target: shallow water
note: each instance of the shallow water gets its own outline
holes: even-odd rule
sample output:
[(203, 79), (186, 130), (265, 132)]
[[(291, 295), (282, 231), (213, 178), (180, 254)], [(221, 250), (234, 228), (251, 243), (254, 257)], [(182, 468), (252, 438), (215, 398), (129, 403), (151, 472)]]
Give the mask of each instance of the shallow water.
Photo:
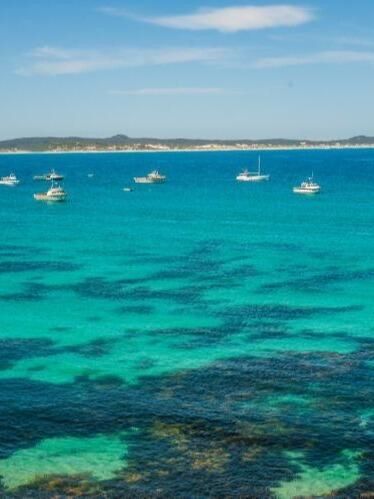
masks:
[[(0, 188), (0, 405), (0, 471), (5, 496), (69, 494), (104, 495), (134, 495), (299, 497), (330, 495), (354, 497), (373, 489), (373, 411), (374, 249), (373, 224), (374, 150), (349, 150), (345, 151), (277, 151), (262, 153), (263, 169), (271, 174), (271, 181), (260, 185), (240, 185), (234, 179), (237, 172), (258, 160), (253, 152), (138, 154), (1, 155), (0, 175), (14, 171), (23, 181), (17, 188)], [(33, 193), (46, 187), (31, 178), (52, 168), (66, 175), (69, 203), (51, 206), (33, 201)], [(155, 168), (160, 169), (170, 179), (166, 185), (137, 186), (132, 193), (123, 191), (133, 177)], [(322, 195), (311, 198), (293, 195), (291, 188), (312, 172), (323, 187)]]

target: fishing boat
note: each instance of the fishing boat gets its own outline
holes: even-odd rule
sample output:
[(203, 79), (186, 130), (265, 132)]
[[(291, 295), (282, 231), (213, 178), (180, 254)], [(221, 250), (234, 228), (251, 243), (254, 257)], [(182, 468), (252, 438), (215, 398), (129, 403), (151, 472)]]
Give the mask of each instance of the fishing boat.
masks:
[(134, 182), (136, 183), (147, 184), (164, 183), (166, 180), (166, 176), (162, 175), (156, 170), (155, 170), (143, 177), (134, 177)]
[(53, 182), (50, 188), (47, 192), (39, 193), (34, 194), (34, 199), (38, 201), (57, 202), (61, 202), (66, 201), (67, 197), (67, 193), (66, 192), (62, 187), (58, 185), (54, 185), (54, 183)]
[(293, 192), (299, 194), (316, 194), (320, 193), (321, 189), (320, 185), (313, 180), (313, 173), (311, 177), (310, 177), (305, 181), (300, 184), (300, 185), (293, 188)]
[(261, 159), (259, 155), (258, 162), (258, 168), (257, 172), (251, 172), (247, 170), (247, 169), (240, 173), (236, 178), (237, 181), (246, 182), (257, 182), (266, 181), (270, 179), (270, 175), (261, 173)]
[(14, 173), (12, 173), (8, 176), (2, 177), (0, 179), (0, 184), (2, 185), (13, 186), (18, 185), (20, 181), (19, 181)]
[(37, 175), (33, 177), (34, 180), (53, 181), (60, 181), (64, 179), (64, 176), (60, 174), (58, 174), (54, 169), (49, 172), (49, 173), (42, 175)]

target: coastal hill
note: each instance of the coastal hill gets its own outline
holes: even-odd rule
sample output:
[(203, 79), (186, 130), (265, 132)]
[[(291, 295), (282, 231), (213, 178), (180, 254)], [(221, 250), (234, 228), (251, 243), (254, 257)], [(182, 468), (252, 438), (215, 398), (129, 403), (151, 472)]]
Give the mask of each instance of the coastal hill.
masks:
[(358, 136), (347, 139), (339, 140), (324, 141), (280, 139), (250, 140), (246, 139), (234, 140), (220, 140), (186, 139), (181, 138), (171, 139), (143, 138), (131, 138), (123, 133), (107, 138), (57, 137), (35, 137), (19, 138), (0, 141), (0, 152), (52, 152), (85, 151), (90, 152), (101, 151), (174, 150), (204, 150), (233, 149), (244, 150), (248, 149), (285, 148), (310, 148), (323, 147), (328, 148), (361, 147), (374, 147), (374, 137)]

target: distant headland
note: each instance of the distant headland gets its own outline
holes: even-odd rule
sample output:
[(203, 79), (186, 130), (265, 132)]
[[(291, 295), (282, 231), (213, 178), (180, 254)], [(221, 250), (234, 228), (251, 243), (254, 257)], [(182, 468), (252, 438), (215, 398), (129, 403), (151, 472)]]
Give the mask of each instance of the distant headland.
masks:
[(28, 137), (0, 141), (0, 153), (45, 152), (55, 153), (72, 152), (120, 152), (143, 151), (204, 151), (227, 150), (311, 149), (322, 148), (329, 149), (374, 147), (374, 137), (360, 135), (348, 139), (323, 141), (311, 140), (276, 139), (252, 140), (247, 139), (237, 140), (215, 140), (193, 139), (182, 139), (132, 138), (126, 135), (120, 134), (107, 138), (59, 137)]

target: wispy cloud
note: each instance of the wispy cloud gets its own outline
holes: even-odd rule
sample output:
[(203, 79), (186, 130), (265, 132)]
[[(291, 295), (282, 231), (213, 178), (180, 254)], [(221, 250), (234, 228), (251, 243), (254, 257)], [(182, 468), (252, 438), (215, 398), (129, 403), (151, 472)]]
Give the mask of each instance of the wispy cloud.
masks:
[(53, 58), (65, 60), (70, 60), (73, 56), (73, 54), (77, 55), (77, 51), (66, 50), (66, 49), (56, 47), (46, 46), (41, 46), (43, 47), (38, 47), (31, 51), (30, 56), (36, 58), (44, 59), (45, 58)]
[(268, 35), (268, 39), (277, 42), (284, 42), (297, 44), (297, 46), (302, 43), (324, 44), (330, 46), (345, 47), (349, 46), (354, 47), (364, 47), (366, 48), (374, 46), (374, 38), (356, 35), (341, 35), (321, 33), (304, 33), (287, 31), (287, 33), (283, 32), (272, 33)]
[[(255, 30), (280, 27), (291, 27), (301, 25), (311, 21), (315, 18), (315, 12), (309, 8), (287, 5), (272, 5), (270, 6), (237, 6), (209, 9), (200, 9), (192, 13), (184, 15), (158, 16), (138, 19), (146, 22), (165, 27), (178, 29), (193, 30), (217, 30), (223, 32), (236, 32), (246, 30)], [(134, 18), (135, 16), (122, 9), (111, 7), (102, 7), (100, 11), (110, 15)]]
[(161, 88), (146, 88), (127, 90), (111, 90), (109, 93), (113, 95), (121, 95), (144, 96), (159, 96), (182, 95), (219, 95), (224, 93), (224, 89), (220, 88), (210, 87), (167, 87)]
[(168, 47), (156, 49), (120, 49), (108, 52), (96, 51), (85, 51), (70, 49), (69, 50), (57, 47), (44, 46), (35, 49), (29, 55), (27, 64), (17, 70), (18, 75), (53, 75), (74, 74), (130, 67), (137, 67), (149, 65), (162, 65), (197, 62), (214, 62), (224, 58), (227, 50), (219, 48), (172, 48)]
[(374, 52), (352, 51), (325, 51), (321, 52), (298, 56), (270, 57), (259, 59), (251, 66), (255, 68), (278, 68), (292, 66), (324, 64), (338, 64), (361, 63), (374, 63)]
[(374, 46), (374, 39), (370, 38), (366, 38), (357, 36), (335, 36), (337, 37), (332, 37), (331, 40), (338, 44), (345, 45), (352, 45), (364, 47), (370, 47)]

